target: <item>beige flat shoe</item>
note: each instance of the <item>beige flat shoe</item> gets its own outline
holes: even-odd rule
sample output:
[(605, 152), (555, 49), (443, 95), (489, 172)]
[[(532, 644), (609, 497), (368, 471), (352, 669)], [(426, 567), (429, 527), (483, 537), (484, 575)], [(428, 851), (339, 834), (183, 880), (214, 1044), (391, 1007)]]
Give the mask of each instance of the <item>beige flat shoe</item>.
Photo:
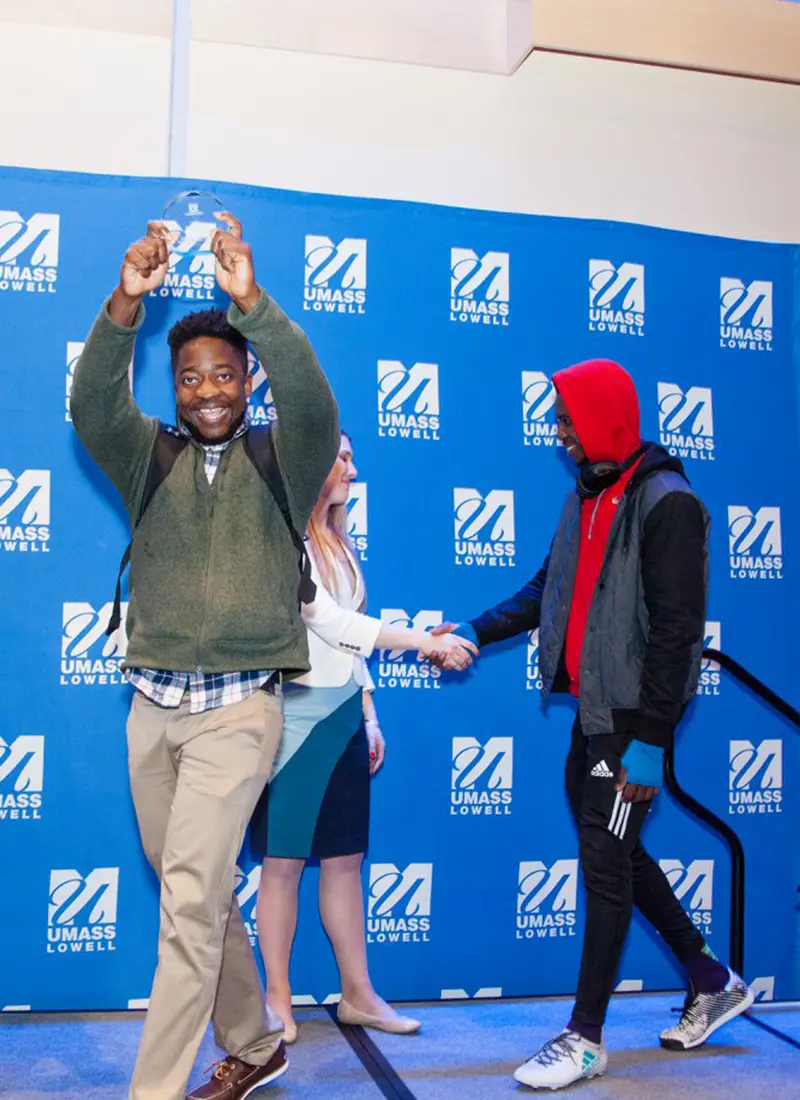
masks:
[(297, 1023), (292, 1019), (288, 1024), (284, 1022), (282, 1015), (275, 1009), (270, 1007), (267, 1002), (267, 1010), (279, 1018), (284, 1025), (284, 1032), (282, 1038), (285, 1045), (292, 1045), (297, 1041), (298, 1035)]
[(421, 1028), (421, 1022), (409, 1017), (401, 1016), (397, 1019), (390, 1019), (364, 1013), (356, 1009), (342, 998), (339, 1003), (337, 1011), (337, 1017), (340, 1023), (371, 1028), (389, 1033), (400, 1034), (410, 1034), (417, 1031)]

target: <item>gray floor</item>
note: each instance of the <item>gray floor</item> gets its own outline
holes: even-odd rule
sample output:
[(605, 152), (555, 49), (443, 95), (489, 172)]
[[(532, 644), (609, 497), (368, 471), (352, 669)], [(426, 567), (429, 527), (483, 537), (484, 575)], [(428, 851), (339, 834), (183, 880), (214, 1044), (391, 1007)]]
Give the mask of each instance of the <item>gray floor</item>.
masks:
[[(578, 1085), (572, 1092), (583, 1100), (612, 1097), (674, 1100), (737, 1097), (794, 1100), (800, 1095), (800, 1050), (744, 1019), (735, 1021), (694, 1054), (670, 1054), (657, 1046), (657, 1036), (679, 1001), (676, 996), (640, 995), (614, 998), (605, 1036), (611, 1055), (608, 1077)], [(408, 1038), (369, 1033), (411, 1094), (420, 1100), (479, 1100), (525, 1094), (510, 1077), (514, 1068), (563, 1025), (570, 1002), (555, 1000), (507, 1002), (450, 1002), (412, 1007), (423, 1023), (423, 1033)], [(141, 1013), (109, 1014), (10, 1014), (0, 1017), (0, 1096), (5, 1100), (124, 1100), (141, 1028)], [(374, 1099), (382, 1093), (324, 1009), (297, 1009), (301, 1038), (290, 1050), (290, 1072), (258, 1096)], [(757, 1007), (755, 1017), (800, 1042), (800, 1005)], [(209, 1033), (198, 1057), (196, 1081), (219, 1055)]]

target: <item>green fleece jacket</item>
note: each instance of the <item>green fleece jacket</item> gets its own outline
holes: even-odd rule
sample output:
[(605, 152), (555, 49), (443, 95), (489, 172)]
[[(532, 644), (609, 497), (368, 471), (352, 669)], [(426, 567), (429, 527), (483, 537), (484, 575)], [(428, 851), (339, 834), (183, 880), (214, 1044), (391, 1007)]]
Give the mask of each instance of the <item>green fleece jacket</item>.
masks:
[[(239, 438), (226, 449), (212, 485), (206, 480), (203, 449), (195, 442), (186, 447), (149, 505), (135, 536), (131, 563), (126, 666), (210, 673), (275, 668), (291, 677), (309, 669), (306, 635), (298, 609), (298, 560), (285, 521)], [(268, 373), (278, 416), (274, 429), (277, 454), (297, 530), (304, 531), (314, 503), (337, 454), (340, 440), (337, 408), (329, 385), (304, 334), (265, 293), (246, 316), (232, 303), (228, 320), (248, 339)], [(145, 319), (142, 306), (131, 329), (112, 323), (106, 302), (93, 327), (75, 371), (70, 407), (74, 426), (87, 451), (119, 490), (132, 523), (137, 512), (160, 422), (140, 412), (130, 392), (128, 374), (136, 334)]]

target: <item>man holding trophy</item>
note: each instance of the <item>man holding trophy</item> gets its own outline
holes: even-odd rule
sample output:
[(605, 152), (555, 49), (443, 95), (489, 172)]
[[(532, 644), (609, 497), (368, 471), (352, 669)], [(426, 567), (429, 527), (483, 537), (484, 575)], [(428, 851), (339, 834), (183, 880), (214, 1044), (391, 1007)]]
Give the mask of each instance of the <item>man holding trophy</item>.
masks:
[[(76, 369), (70, 405), (75, 429), (92, 457), (121, 493), (135, 536), (132, 542), (126, 673), (136, 689), (127, 726), (131, 786), (143, 847), (161, 882), (158, 962), (129, 1100), (183, 1100), (192, 1066), (210, 1018), (226, 1056), (208, 1082), (188, 1095), (237, 1100), (280, 1076), (287, 1068), (280, 1020), (265, 1007), (260, 978), (233, 890), (236, 858), (254, 806), (269, 776), (283, 727), (281, 678), (308, 670), (306, 635), (299, 613), (298, 583), (303, 566), (302, 542), (298, 540), (338, 449), (340, 436), (335, 400), (305, 335), (256, 283), (251, 251), (234, 216), (216, 213), (219, 225), (210, 238), (218, 286), (231, 298), (230, 309), (190, 314), (173, 327), (169, 337), (178, 421), (176, 430), (140, 413), (130, 392), (128, 370), (136, 335), (144, 320), (143, 298), (162, 284), (169, 269), (170, 227), (157, 221), (125, 254), (119, 282), (97, 318)], [(249, 384), (246, 341), (268, 370), (279, 421), (270, 436), (282, 499), (253, 455), (246, 413)]]

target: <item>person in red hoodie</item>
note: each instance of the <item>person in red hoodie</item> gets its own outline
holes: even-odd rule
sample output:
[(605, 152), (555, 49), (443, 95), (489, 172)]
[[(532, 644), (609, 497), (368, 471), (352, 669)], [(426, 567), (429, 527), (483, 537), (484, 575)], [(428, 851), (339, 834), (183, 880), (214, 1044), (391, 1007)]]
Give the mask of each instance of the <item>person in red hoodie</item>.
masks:
[(641, 844), (640, 832), (663, 777), (663, 755), (698, 683), (704, 634), (708, 569), (708, 515), (690, 487), (680, 461), (655, 444), (641, 442), (638, 396), (632, 379), (618, 363), (593, 359), (555, 374), (558, 439), (578, 468), (576, 492), (569, 493), (543, 569), (515, 595), (467, 623), (441, 625), (436, 632), (455, 631), (481, 647), (538, 628), (542, 696), (568, 691), (579, 703), (566, 764), (566, 792), (579, 832), (580, 859), (587, 893), (586, 923), (576, 1003), (566, 1028), (516, 1071), (515, 1079), (531, 1087), (557, 1089), (606, 1072), (607, 1059), (602, 1030), (634, 904), (664, 939), (688, 973), (690, 986), (680, 1023), (661, 1033), (662, 1046), (683, 1051), (700, 1046), (718, 1028), (750, 1006), (754, 995), (741, 978), (717, 960), (677, 900), (663, 871)]

